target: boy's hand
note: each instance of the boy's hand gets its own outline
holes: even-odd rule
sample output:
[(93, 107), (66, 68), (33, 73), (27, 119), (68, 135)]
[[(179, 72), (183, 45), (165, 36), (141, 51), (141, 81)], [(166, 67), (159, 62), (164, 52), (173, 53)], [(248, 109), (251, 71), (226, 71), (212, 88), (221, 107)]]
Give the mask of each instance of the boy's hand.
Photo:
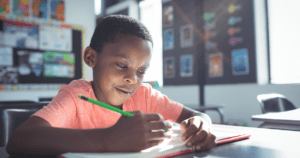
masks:
[(186, 144), (188, 147), (192, 147), (192, 145), (195, 150), (209, 150), (215, 146), (216, 145), (215, 138), (216, 140), (216, 136), (209, 132), (209, 124), (205, 122), (204, 121), (200, 116), (195, 116), (181, 122), (180, 126), (183, 133), (182, 138), (183, 141), (187, 140), (186, 143)]
[[(163, 120), (162, 116), (156, 113), (148, 114), (144, 114), (140, 111), (133, 111), (134, 117), (129, 117), (121, 116), (115, 125), (110, 128), (108, 134), (110, 139), (105, 143), (107, 147), (107, 151), (122, 152), (131, 152), (140, 151), (147, 148), (157, 145), (162, 142), (165, 138), (169, 137), (160, 129), (165, 129), (172, 128), (172, 123), (164, 121)], [(156, 130), (158, 131), (151, 131)]]

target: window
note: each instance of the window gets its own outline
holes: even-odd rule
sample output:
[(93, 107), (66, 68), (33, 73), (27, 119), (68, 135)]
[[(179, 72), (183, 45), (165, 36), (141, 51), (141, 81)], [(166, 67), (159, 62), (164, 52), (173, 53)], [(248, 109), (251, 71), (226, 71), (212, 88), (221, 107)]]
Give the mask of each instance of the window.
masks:
[(95, 9), (94, 7), (95, 11), (95, 15), (99, 15), (101, 12), (101, 1), (103, 0), (94, 0), (94, 5)]
[(270, 75), (271, 83), (276, 84), (296, 83), (300, 83), (300, 51), (299, 47), (300, 39), (300, 9), (300, 0), (268, 0), (268, 11), (269, 33), (270, 57)]
[(150, 67), (146, 72), (144, 79), (145, 82), (150, 81), (158, 81), (159, 85), (161, 86), (163, 85), (162, 72), (162, 4), (161, 0), (144, 0), (146, 1), (141, 1), (139, 5), (140, 7), (140, 21), (147, 27), (151, 34), (153, 39), (153, 46), (154, 44)]

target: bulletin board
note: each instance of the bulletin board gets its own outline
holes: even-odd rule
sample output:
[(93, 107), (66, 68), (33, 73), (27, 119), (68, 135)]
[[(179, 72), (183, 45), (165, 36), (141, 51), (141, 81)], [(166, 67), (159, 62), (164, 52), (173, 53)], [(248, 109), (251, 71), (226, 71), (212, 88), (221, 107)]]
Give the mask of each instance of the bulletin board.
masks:
[(197, 0), (192, 0), (188, 2), (179, 0), (172, 0), (174, 1), (169, 1), (162, 4), (162, 22), (163, 26), (162, 30), (163, 38), (163, 77), (164, 85), (190, 85), (199, 83), (199, 74), (201, 67), (198, 62), (202, 54), (203, 41), (201, 38), (201, 15), (201, 11), (200, 6), (201, 1)]
[(205, 65), (206, 69), (205, 80), (205, 84), (222, 84), (245, 83), (257, 83), (256, 70), (255, 34), (254, 25), (254, 17), (253, 0), (204, 0), (204, 11), (203, 20), (204, 34), (206, 39), (205, 44), (205, 55), (206, 61)]
[[(62, 85), (70, 83), (72, 80), (82, 78), (82, 55), (84, 28), (70, 25), (64, 23), (64, 0), (25, 0), (21, 1), (15, 0), (6, 0), (6, 3), (0, 4), (0, 90), (42, 90), (59, 89)], [(2, 9), (8, 7), (13, 9)]]
[(163, 73), (164, 85), (187, 85), (198, 84), (202, 85), (219, 84), (248, 83), (257, 83), (256, 70), (255, 39), (253, 1), (251, 0), (191, 0), (188, 2), (177, 0), (163, 1), (162, 9), (163, 54)]

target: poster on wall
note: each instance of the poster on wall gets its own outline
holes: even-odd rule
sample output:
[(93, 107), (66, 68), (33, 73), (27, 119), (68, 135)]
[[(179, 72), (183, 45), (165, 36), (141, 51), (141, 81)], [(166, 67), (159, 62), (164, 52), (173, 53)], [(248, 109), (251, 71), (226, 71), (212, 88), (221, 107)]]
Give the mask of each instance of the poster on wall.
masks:
[(173, 26), (174, 21), (174, 17), (173, 6), (169, 5), (171, 6), (164, 7), (163, 10), (163, 27), (168, 27)]
[(173, 57), (165, 57), (164, 60), (164, 78), (174, 78), (175, 76), (175, 58)]
[(230, 46), (236, 46), (238, 44), (243, 42), (243, 37), (231, 37), (228, 42)]
[(233, 75), (245, 75), (249, 74), (249, 64), (248, 51), (245, 47), (245, 49), (242, 49), (232, 50), (232, 71)]
[(20, 75), (27, 75), (31, 74), (31, 71), (29, 63), (29, 51), (23, 50), (21, 50), (17, 52), (19, 67), (18, 65), (18, 71)]
[(43, 50), (63, 51), (67, 52), (71, 52), (72, 48), (72, 30), (67, 28), (54, 27), (48, 26), (40, 26), (39, 37), (39, 48)]
[(10, 2), (10, 0), (1, 0), (0, 3), (0, 14), (9, 14), (10, 12), (9, 8)]
[(213, 54), (209, 54), (209, 76), (210, 78), (217, 77), (222, 77), (224, 72), (223, 67), (223, 54), (221, 53), (211, 53)]
[(0, 66), (13, 66), (13, 49), (10, 47), (6, 47), (0, 46)]
[(205, 24), (204, 24), (206, 29), (204, 30), (208, 31), (209, 31), (209, 30), (214, 28), (216, 23), (218, 19), (215, 12), (205, 12), (203, 16), (203, 18), (205, 22)]
[(13, 64), (13, 49), (10, 47), (6, 47), (0, 46), (0, 84), (13, 84), (18, 83), (18, 74), (17, 69)]
[(69, 78), (73, 78), (75, 75), (75, 56), (73, 53), (61, 52), (45, 52), (44, 55), (44, 69), (43, 76), (46, 77), (54, 77)]
[(20, 76), (28, 76), (36, 78), (37, 77), (41, 77), (41, 75), (43, 71), (43, 58), (44, 56), (42, 52), (31, 51), (25, 50), (19, 50), (18, 52), (17, 50), (18, 64), (18, 72)]
[(50, 4), (51, 12), (51, 19), (55, 21), (61, 21), (61, 22), (65, 21), (65, 4), (64, 0), (51, 0)]
[[(203, 3), (203, 16), (202, 16), (205, 39), (205, 53), (206, 59), (205, 68), (207, 71), (205, 78), (205, 84), (224, 84), (247, 83), (253, 83), (257, 82), (256, 59), (255, 29), (255, 18), (253, 12), (254, 4), (254, 0), (229, 0), (225, 1), (215, 0), (204, 0)], [(220, 51), (223, 55), (217, 55)]]
[(14, 84), (18, 83), (18, 69), (15, 67), (0, 66), (0, 84)]
[(21, 23), (9, 21), (5, 21), (4, 24), (4, 44), (8, 46), (11, 46), (21, 48), (30, 48), (37, 49), (38, 47), (38, 27), (35, 25), (33, 25), (25, 23)]
[(29, 64), (32, 72), (35, 76), (36, 77), (40, 77), (42, 73), (43, 69), (43, 56), (44, 56), (42, 52), (31, 52), (29, 55)]
[(40, 21), (38, 20), (46, 21), (48, 18), (48, 7), (47, 3), (48, 5), (48, 0), (33, 0), (32, 5), (32, 16), (35, 21)]
[(163, 49), (166, 50), (170, 50), (174, 48), (174, 29), (166, 29), (165, 31), (164, 29), (163, 36)]
[(12, 9), (13, 16), (14, 15), (20, 17), (29, 17), (29, 0), (13, 0)]
[(0, 31), (0, 45), (4, 45), (5, 44), (4, 35), (3, 31)]
[(192, 25), (183, 25), (185, 26), (181, 26), (180, 29), (180, 44), (181, 48), (192, 47), (193, 45), (193, 29)]
[(180, 58), (180, 76), (183, 77), (192, 77), (193, 75), (193, 55), (189, 54), (190, 55), (182, 55)]

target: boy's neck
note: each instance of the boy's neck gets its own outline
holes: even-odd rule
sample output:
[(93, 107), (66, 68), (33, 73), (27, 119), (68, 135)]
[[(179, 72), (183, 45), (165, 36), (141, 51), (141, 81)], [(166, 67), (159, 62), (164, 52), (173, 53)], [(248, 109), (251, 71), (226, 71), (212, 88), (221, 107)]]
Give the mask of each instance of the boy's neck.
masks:
[[(94, 94), (96, 98), (96, 99), (100, 101), (99, 98), (98, 98), (96, 93), (95, 92), (95, 88), (93, 84), (93, 81), (91, 81), (90, 84), (92, 87)], [(123, 110), (123, 104), (119, 105), (121, 106), (113, 106), (119, 109)]]
[(114, 106), (117, 108), (121, 110), (123, 110), (123, 104), (119, 106)]

